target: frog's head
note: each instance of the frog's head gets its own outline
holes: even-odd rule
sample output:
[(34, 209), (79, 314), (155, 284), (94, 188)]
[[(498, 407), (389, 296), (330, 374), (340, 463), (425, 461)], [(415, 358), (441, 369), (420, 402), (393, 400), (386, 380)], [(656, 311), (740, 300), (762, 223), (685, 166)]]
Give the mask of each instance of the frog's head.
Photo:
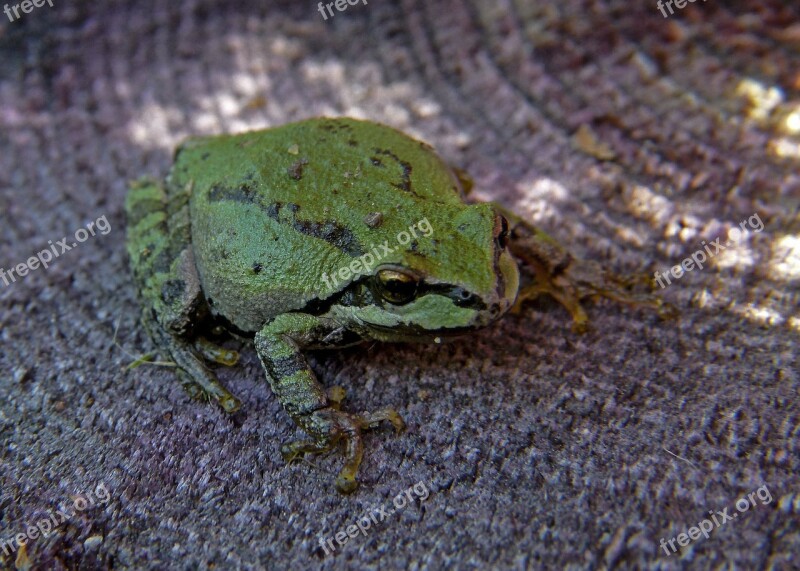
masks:
[[(373, 270), (355, 283), (334, 310), (340, 319), (344, 319), (349, 327), (365, 337), (386, 341), (423, 340), (442, 336), (455, 335), (486, 326), (506, 313), (514, 303), (519, 285), (519, 275), (516, 263), (507, 248), (508, 222), (488, 204), (462, 206), (443, 205), (404, 231), (406, 236), (415, 235), (415, 239), (405, 240), (404, 234), (398, 233), (394, 241), (372, 250), (377, 260)], [(394, 251), (388, 253), (386, 245)]]

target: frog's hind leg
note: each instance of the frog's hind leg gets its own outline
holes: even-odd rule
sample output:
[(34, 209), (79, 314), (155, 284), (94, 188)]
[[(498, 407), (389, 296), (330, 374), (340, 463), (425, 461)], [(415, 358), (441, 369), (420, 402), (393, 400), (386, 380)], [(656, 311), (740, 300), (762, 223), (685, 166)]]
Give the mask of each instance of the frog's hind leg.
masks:
[(581, 300), (594, 297), (604, 297), (620, 303), (646, 306), (656, 309), (661, 317), (667, 318), (675, 315), (675, 309), (656, 295), (648, 292), (636, 292), (631, 289), (638, 279), (619, 276), (607, 271), (600, 263), (590, 260), (582, 260), (573, 256), (557, 243), (555, 239), (521, 219), (511, 212), (495, 204), (496, 209), (508, 218), (511, 227), (509, 250), (518, 258), (525, 262), (535, 275), (535, 283), (522, 289), (511, 312), (518, 313), (523, 302), (546, 294), (550, 295), (570, 312), (573, 318), (573, 328), (580, 332), (585, 331), (588, 323), (588, 317), (581, 304)]
[(208, 310), (200, 285), (190, 244), (191, 240), (188, 207), (189, 188), (182, 191), (166, 190), (157, 182), (146, 180), (133, 184), (126, 200), (126, 209), (128, 216), (128, 250), (143, 306), (143, 322), (155, 344), (169, 355), (178, 367), (178, 375), (190, 396), (216, 400), (228, 413), (240, 408), (240, 401), (229, 392), (206, 366), (204, 357), (227, 365), (234, 364), (238, 358), (236, 352), (217, 347), (198, 336), (198, 327), (206, 317)]

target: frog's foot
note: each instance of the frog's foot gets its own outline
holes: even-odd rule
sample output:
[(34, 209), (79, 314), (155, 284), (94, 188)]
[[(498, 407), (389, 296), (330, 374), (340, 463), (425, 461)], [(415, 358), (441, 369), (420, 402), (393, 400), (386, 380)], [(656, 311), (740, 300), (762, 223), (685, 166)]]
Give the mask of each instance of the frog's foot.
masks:
[(662, 318), (672, 317), (677, 313), (673, 307), (654, 294), (634, 291), (632, 287), (638, 282), (646, 281), (637, 277), (621, 277), (605, 270), (600, 263), (576, 258), (563, 249), (550, 237), (536, 229), (517, 241), (512, 248), (512, 252), (528, 264), (535, 274), (535, 283), (520, 290), (517, 301), (511, 311), (517, 314), (523, 302), (546, 294), (550, 295), (568, 310), (573, 318), (573, 329), (578, 332), (585, 332), (589, 319), (581, 304), (581, 299), (603, 297), (625, 304), (655, 308)]
[(295, 420), (306, 432), (317, 437), (313, 440), (298, 441), (285, 444), (280, 449), (285, 460), (289, 462), (306, 453), (323, 453), (331, 450), (340, 442), (344, 442), (345, 464), (336, 479), (336, 487), (339, 492), (347, 494), (353, 492), (358, 486), (356, 476), (363, 457), (362, 431), (373, 427), (383, 421), (390, 421), (398, 432), (405, 430), (405, 424), (399, 414), (392, 409), (386, 408), (374, 413), (366, 413), (362, 415), (349, 414), (332, 407), (328, 407), (311, 413)]
[(215, 400), (227, 413), (233, 413), (241, 407), (241, 401), (229, 392), (219, 381), (213, 373), (205, 365), (202, 358), (187, 344), (181, 342), (173, 341), (170, 345), (170, 353), (173, 359), (178, 366), (178, 375), (185, 390), (193, 399), (208, 401)]
[(573, 319), (573, 330), (577, 332), (582, 332), (586, 331), (588, 320), (588, 316), (576, 297), (567, 293), (560, 288), (554, 286), (550, 283), (544, 284), (537, 284), (521, 288), (519, 292), (515, 303), (509, 311), (512, 314), (520, 314), (525, 302), (530, 300), (534, 300), (544, 295), (550, 295), (570, 312)]

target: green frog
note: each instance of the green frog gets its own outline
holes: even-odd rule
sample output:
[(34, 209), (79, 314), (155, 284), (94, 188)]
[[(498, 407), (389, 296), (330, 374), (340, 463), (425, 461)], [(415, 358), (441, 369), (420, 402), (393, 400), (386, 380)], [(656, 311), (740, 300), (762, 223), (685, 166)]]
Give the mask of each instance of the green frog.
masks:
[[(235, 365), (239, 355), (214, 339), (221, 331), (252, 341), (272, 390), (288, 414), (310, 438), (281, 446), (287, 462), (305, 453), (323, 453), (342, 443), (345, 459), (335, 485), (343, 494), (354, 491), (363, 454), (362, 431), (386, 421), (402, 432), (405, 424), (392, 407), (358, 415), (342, 410), (343, 390), (334, 387), (326, 391), (306, 361), (306, 350), (344, 347), (365, 341), (433, 341), (483, 328), (529, 299), (548, 293), (571, 312), (577, 330), (585, 329), (588, 318), (580, 302), (584, 297), (603, 296), (665, 310), (667, 306), (649, 293), (635, 293), (627, 281), (605, 271), (599, 263), (577, 260), (546, 234), (494, 204), (465, 202), (472, 183), (464, 173), (447, 165), (430, 146), (387, 126), (348, 118), (316, 118), (265, 130), (189, 139), (176, 150), (172, 170), (163, 182), (146, 179), (133, 183), (126, 201), (129, 258), (143, 311), (142, 322), (158, 349), (169, 356), (182, 383), (191, 396), (215, 401), (230, 414), (242, 404), (218, 379), (208, 364)], [(518, 260), (533, 274), (533, 282), (521, 288)]]

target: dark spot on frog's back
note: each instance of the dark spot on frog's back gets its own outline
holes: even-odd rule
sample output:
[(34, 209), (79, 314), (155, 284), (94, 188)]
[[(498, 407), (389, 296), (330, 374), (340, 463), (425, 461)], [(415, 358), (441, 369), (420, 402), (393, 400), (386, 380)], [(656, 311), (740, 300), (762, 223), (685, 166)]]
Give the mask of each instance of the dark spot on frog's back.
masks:
[(309, 161), (305, 158), (304, 158), (297, 161), (287, 168), (287, 171), (290, 177), (291, 178), (297, 181), (301, 180), (303, 176), (303, 172), (304, 166), (308, 164)]
[[(375, 148), (374, 151), (377, 154), (387, 156), (389, 157), (399, 164), (402, 169), (402, 179), (400, 184), (392, 183), (392, 186), (406, 192), (412, 192), (411, 181), (411, 176), (413, 168), (409, 162), (401, 160), (395, 153), (390, 150)], [(373, 165), (375, 160), (373, 156)]]
[(243, 184), (239, 186), (232, 188), (219, 185), (214, 185), (209, 189), (208, 198), (209, 202), (230, 201), (245, 203), (253, 203), (255, 199), (255, 194), (250, 184)]
[(358, 256), (364, 253), (354, 234), (348, 229), (332, 221), (327, 221), (317, 222), (296, 220), (293, 225), (294, 229), (306, 235), (322, 239), (336, 247), (351, 256)]
[(263, 265), (260, 263), (255, 263), (252, 265), (252, 269), (255, 274), (257, 274), (261, 272), (263, 268)]
[(279, 217), (280, 211), (283, 205), (282, 203), (278, 202), (269, 204), (265, 209), (265, 212), (268, 217), (274, 220), (279, 221)]
[(350, 130), (353, 128), (348, 123), (334, 119), (329, 121), (322, 122), (319, 126), (320, 129), (327, 131), (337, 131)]
[[(282, 224), (288, 224), (296, 231), (306, 235), (324, 240), (351, 256), (358, 256), (364, 253), (355, 235), (350, 230), (331, 220), (312, 221), (298, 219), (299, 205), (292, 203), (284, 203), (277, 202), (267, 205), (264, 209), (265, 214), (270, 218)], [(290, 213), (285, 214), (286, 210)]]

